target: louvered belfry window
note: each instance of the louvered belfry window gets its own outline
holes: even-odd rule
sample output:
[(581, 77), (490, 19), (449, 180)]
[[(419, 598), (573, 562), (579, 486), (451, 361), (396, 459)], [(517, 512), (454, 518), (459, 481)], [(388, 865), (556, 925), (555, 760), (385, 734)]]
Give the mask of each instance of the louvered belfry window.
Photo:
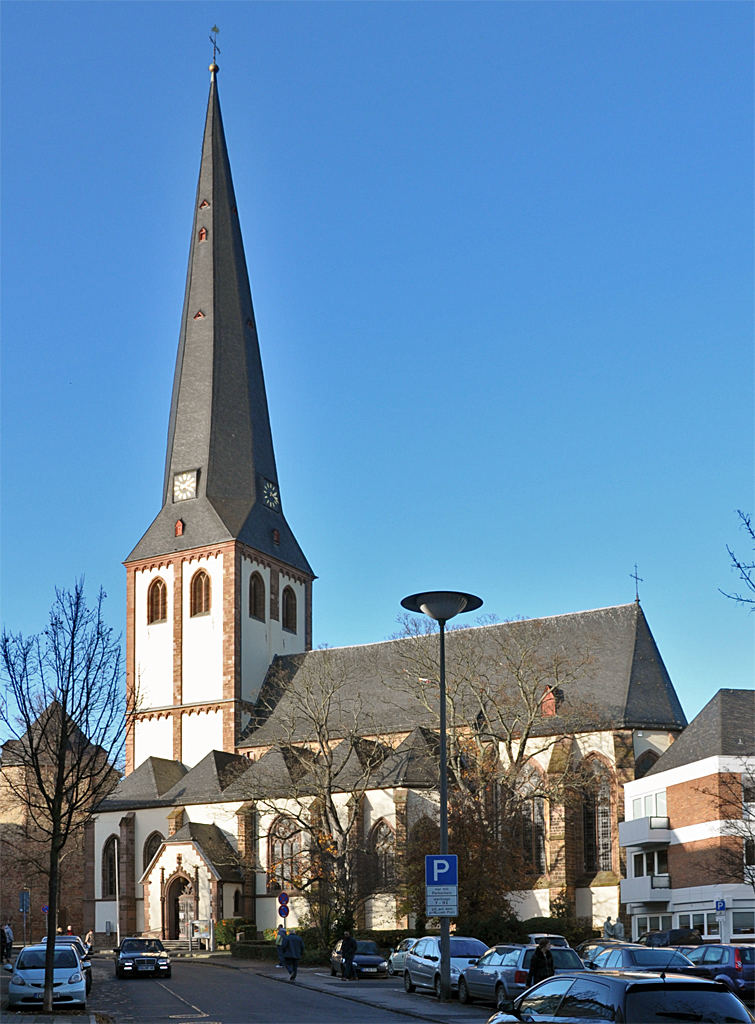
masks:
[(162, 622), (167, 619), (167, 587), (163, 579), (158, 577), (152, 581), (148, 591), (148, 611), (147, 618), (148, 624)]
[(191, 583), (190, 606), (190, 615), (195, 616), (209, 613), (211, 605), (211, 593), (210, 578), (208, 574), (205, 570), (201, 569), (193, 576)]

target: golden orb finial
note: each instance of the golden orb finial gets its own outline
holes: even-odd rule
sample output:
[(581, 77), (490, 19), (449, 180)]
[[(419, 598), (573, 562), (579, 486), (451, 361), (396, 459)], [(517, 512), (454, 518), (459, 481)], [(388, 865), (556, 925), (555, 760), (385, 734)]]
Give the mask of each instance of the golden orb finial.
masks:
[(213, 62), (209, 67), (210, 72), (214, 74), (218, 72), (219, 70), (219, 66), (215, 63)]

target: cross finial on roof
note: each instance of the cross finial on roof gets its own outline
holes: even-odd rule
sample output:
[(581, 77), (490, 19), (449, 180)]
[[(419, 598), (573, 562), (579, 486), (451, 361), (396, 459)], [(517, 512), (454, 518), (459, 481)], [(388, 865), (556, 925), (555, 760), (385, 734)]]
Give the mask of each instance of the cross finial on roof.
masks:
[(217, 34), (219, 33), (219, 29), (217, 25), (214, 25), (210, 31), (214, 34), (209, 37), (213, 45), (213, 60), (209, 69), (213, 75), (219, 70), (216, 61), (217, 53), (221, 52), (217, 44)]
[(635, 599), (639, 605), (639, 595), (638, 586), (639, 582), (644, 582), (643, 578), (639, 577), (637, 564), (635, 563), (634, 569), (634, 573), (629, 575), (631, 579), (632, 577), (635, 581), (636, 596)]

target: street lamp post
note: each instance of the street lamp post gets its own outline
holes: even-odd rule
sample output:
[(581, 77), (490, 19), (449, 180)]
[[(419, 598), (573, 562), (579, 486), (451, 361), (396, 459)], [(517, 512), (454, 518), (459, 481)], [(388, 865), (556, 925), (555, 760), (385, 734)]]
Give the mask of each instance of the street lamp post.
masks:
[[(440, 635), (440, 775), (440, 855), (448, 854), (448, 802), (447, 779), (446, 696), (445, 667), (445, 626), (447, 621), (458, 614), (478, 609), (483, 603), (479, 597), (461, 592), (438, 591), (415, 594), (403, 599), (400, 604), (408, 611), (425, 614), (439, 623)], [(441, 1002), (448, 1002), (451, 998), (450, 962), (450, 938), (449, 917), (441, 916)]]

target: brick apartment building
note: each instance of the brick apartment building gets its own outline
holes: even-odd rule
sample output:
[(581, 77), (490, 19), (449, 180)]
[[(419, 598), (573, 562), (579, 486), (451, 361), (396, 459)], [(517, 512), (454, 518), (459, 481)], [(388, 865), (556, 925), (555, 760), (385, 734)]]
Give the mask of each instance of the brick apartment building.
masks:
[(631, 919), (633, 939), (648, 930), (695, 927), (707, 941), (755, 940), (755, 690), (721, 689), (642, 778), (625, 783), (625, 821), (619, 824), (619, 841), (626, 855), (627, 877), (621, 881), (621, 901)]

